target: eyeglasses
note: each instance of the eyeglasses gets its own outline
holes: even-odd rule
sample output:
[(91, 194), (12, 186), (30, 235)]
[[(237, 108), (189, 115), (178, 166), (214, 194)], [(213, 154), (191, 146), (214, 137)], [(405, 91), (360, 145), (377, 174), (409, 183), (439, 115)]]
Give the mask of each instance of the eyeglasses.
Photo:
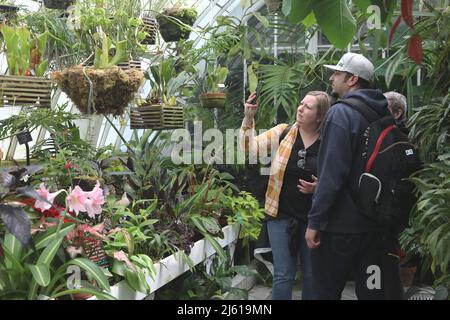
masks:
[(297, 163), (297, 166), (302, 169), (305, 169), (306, 165), (306, 149), (303, 149), (298, 151), (298, 155), (300, 158)]

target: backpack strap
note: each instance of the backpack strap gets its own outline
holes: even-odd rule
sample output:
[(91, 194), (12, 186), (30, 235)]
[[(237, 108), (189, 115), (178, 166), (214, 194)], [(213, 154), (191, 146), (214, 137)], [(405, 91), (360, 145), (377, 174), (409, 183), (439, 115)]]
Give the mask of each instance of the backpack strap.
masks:
[(381, 132), (381, 133), (378, 138), (374, 149), (367, 162), (365, 167), (365, 171), (366, 173), (370, 172), (371, 169), (374, 161), (378, 154), (382, 143), (387, 134), (394, 129), (395, 125), (391, 125), (387, 127)]
[(343, 103), (347, 105), (361, 113), (368, 122), (371, 123), (381, 118), (381, 116), (366, 104), (360, 100), (355, 98), (347, 98), (345, 99), (339, 100), (335, 103)]

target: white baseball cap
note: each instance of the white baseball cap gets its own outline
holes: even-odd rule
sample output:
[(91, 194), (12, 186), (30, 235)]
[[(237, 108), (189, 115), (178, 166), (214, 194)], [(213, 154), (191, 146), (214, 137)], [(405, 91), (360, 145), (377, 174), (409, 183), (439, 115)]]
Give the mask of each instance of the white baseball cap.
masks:
[(370, 82), (372, 80), (374, 72), (374, 67), (370, 60), (363, 56), (364, 55), (348, 52), (343, 55), (339, 61), (336, 66), (330, 65), (323, 65), (327, 68), (332, 70), (349, 72), (350, 73), (358, 76), (361, 78)]

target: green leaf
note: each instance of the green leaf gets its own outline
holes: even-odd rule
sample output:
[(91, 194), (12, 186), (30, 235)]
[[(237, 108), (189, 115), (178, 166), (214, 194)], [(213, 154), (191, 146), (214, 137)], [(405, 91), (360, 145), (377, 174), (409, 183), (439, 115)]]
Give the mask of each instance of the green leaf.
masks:
[(25, 271), (19, 259), (17, 259), (11, 251), (5, 247), (3, 247), (3, 252), (5, 256), (5, 264), (6, 268), (15, 270), (16, 271), (21, 272), (21, 273)]
[[(305, 19), (311, 12), (313, 9), (313, 3), (319, 1), (317, 0), (304, 0), (300, 1), (298, 0), (294, 0), (296, 1), (291, 1), (291, 8), (289, 16), (289, 21), (292, 23), (299, 23)], [(290, 6), (286, 3), (286, 7)], [(283, 3), (283, 10), (285, 6)]]
[(146, 281), (145, 275), (140, 268), (135, 271), (133, 271), (129, 269), (125, 269), (125, 277), (129, 285), (135, 290), (144, 293), (146, 293), (151, 289)]
[(57, 252), (60, 247), (63, 240), (63, 236), (58, 238), (54, 239), (42, 252), (39, 258), (38, 259), (37, 264), (41, 264), (46, 266), (49, 267)]
[(395, 57), (393, 61), (390, 62), (386, 70), (385, 76), (387, 88), (388, 87), (389, 89), (390, 85), (390, 84), (397, 70), (401, 63), (402, 63), (403, 59), (402, 55), (397, 55), (397, 57)]
[(120, 276), (125, 276), (126, 270), (127, 268), (125, 262), (121, 262), (121, 261), (114, 260), (112, 268), (112, 272)]
[(210, 243), (213, 247), (218, 255), (225, 260), (227, 260), (228, 259), (226, 254), (222, 247), (220, 245), (215, 238), (210, 235), (206, 233), (204, 234), (203, 234), (206, 240), (210, 242)]
[(138, 263), (142, 268), (144, 268), (149, 271), (149, 275), (154, 279), (154, 275), (156, 274), (156, 270), (154, 266), (153, 262), (150, 257), (144, 254), (138, 254), (131, 257), (131, 261)]
[(258, 63), (254, 62), (252, 62), (252, 64), (248, 67), (247, 71), (249, 82), (249, 90), (250, 92), (254, 92), (256, 89), (258, 81), (258, 79), (256, 75), (256, 72), (258, 68)]
[(8, 232), (5, 236), (3, 247), (11, 253), (12, 257), (18, 261), (20, 261), (20, 259), (23, 248), (20, 242), (16, 237), (9, 233)]
[(108, 280), (99, 266), (87, 259), (83, 258), (79, 258), (71, 260), (66, 264), (70, 265), (76, 265), (80, 267), (87, 272), (89, 272), (96, 281), (100, 288), (106, 291), (110, 291), (110, 286)]
[(320, 28), (330, 42), (336, 47), (343, 50), (352, 40), (356, 32), (356, 22), (350, 11), (346, 0), (317, 0), (312, 3), (314, 13)]
[(29, 288), (28, 289), (28, 300), (36, 300), (37, 295), (37, 291), (39, 287), (39, 284), (35, 281), (37, 280), (33, 279)]
[(48, 36), (48, 31), (45, 32), (41, 34), (37, 35), (36, 40), (37, 40), (37, 44), (39, 52), (42, 55), (44, 55), (47, 42)]
[(252, 13), (255, 17), (255, 18), (259, 20), (264, 27), (265, 28), (269, 28), (270, 23), (268, 19), (260, 14), (259, 12), (254, 12)]
[(127, 60), (128, 57), (126, 49), (127, 42), (128, 41), (124, 40), (119, 42), (116, 44), (116, 51), (114, 57), (109, 61), (108, 66), (109, 67), (111, 67), (123, 62)]
[(26, 264), (26, 266), (31, 272), (37, 284), (38, 284), (43, 287), (45, 287), (50, 283), (51, 277), (49, 268), (47, 265), (38, 262), (36, 265), (28, 264)]
[(353, 2), (356, 6), (361, 12), (366, 12), (367, 9), (370, 4), (371, 6), (371, 1), (369, 0), (353, 0)]
[(121, 233), (122, 233), (124, 238), (127, 245), (128, 251), (129, 256), (132, 256), (134, 252), (134, 238), (130, 236), (130, 235), (127, 230), (123, 229), (122, 228)]
[(311, 28), (313, 25), (317, 23), (317, 21), (315, 17), (313, 10), (303, 21), (302, 19), (302, 24), (307, 28)]
[(52, 241), (57, 238), (61, 237), (65, 237), (75, 226), (75, 224), (71, 223), (65, 223), (67, 224), (63, 224), (59, 232), (57, 234), (57, 226), (49, 228), (46, 232), (43, 233), (36, 236), (35, 243), (37, 249), (41, 249), (45, 247)]
[(44, 60), (37, 66), (35, 72), (36, 70), (36, 76), (38, 77), (42, 77), (47, 69), (48, 65), (48, 60)]
[(289, 16), (290, 13), (292, 8), (292, 0), (283, 0), (282, 7), (282, 12), (285, 16)]

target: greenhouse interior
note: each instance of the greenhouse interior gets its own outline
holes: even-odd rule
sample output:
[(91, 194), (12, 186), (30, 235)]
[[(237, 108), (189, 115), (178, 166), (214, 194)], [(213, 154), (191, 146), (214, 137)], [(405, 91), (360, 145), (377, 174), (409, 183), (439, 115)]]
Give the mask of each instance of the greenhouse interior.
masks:
[(450, 9), (448, 0), (127, 0), (0, 0), (0, 300), (450, 300)]

